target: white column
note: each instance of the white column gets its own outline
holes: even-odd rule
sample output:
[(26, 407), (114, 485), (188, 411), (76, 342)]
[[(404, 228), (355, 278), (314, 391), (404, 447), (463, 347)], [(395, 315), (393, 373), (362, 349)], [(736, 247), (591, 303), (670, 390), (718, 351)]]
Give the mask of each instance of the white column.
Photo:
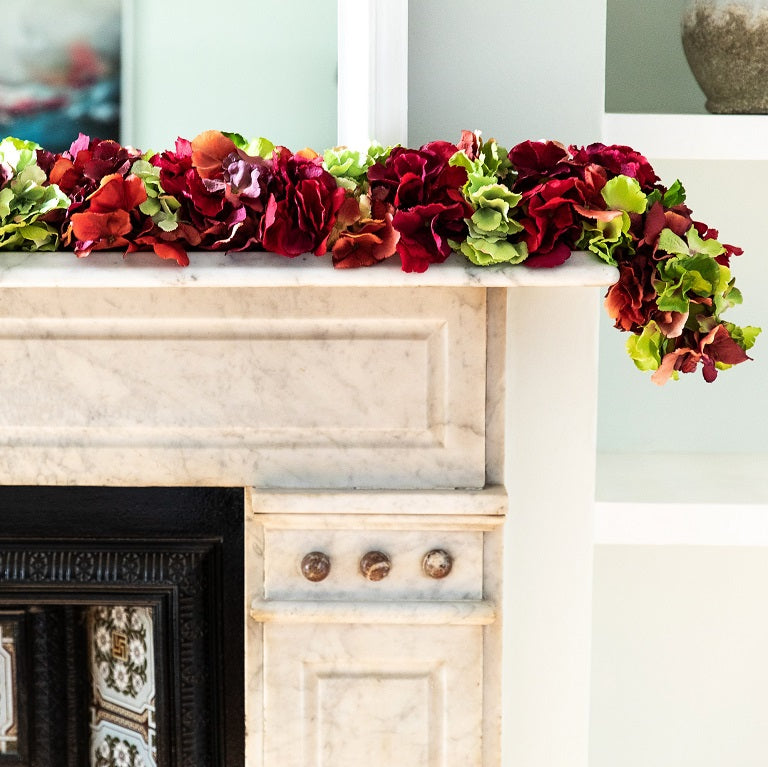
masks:
[(509, 498), (509, 513), (505, 528), (503, 620), (503, 754), (501, 764), (506, 767), (586, 767), (588, 761), (593, 529), (597, 374), (598, 288), (527, 288), (508, 290), (506, 433), (505, 475)]
[(366, 147), (373, 139), (385, 144), (407, 144), (408, 70), (408, 0), (338, 0), (338, 143), (356, 148)]

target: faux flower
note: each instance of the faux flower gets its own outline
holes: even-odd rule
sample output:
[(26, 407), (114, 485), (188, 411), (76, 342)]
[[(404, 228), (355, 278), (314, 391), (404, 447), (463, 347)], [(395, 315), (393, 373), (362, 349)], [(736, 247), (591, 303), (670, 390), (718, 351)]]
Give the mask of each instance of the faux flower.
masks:
[(615, 327), (621, 330), (639, 333), (652, 317), (656, 307), (656, 292), (653, 286), (653, 279), (656, 272), (656, 266), (651, 249), (645, 248), (637, 251), (631, 263), (623, 262), (619, 264), (619, 280), (609, 288), (605, 300), (605, 306), (608, 314), (615, 322)]
[(659, 180), (655, 172), (646, 158), (640, 153), (629, 147), (621, 145), (614, 145), (608, 146), (601, 143), (594, 143), (582, 148), (570, 147), (573, 162), (582, 165), (599, 165), (614, 175), (621, 175), (636, 179), (641, 189), (645, 191), (651, 191)]
[(55, 184), (49, 184), (44, 170), (37, 165), (37, 144), (7, 137), (0, 144), (0, 250), (33, 250), (37, 251), (56, 250), (59, 240), (58, 228), (43, 220), (45, 216), (56, 210), (65, 211), (69, 202), (65, 194)]
[(320, 158), (311, 159), (293, 154), (283, 146), (275, 150), (273, 176), (269, 185), (269, 196), (261, 223), (259, 235), (264, 248), (272, 252), (292, 257), (309, 252), (322, 255), (326, 252), (328, 239), (334, 226), (336, 215), (345, 197), (345, 190), (338, 187), (333, 176), (324, 169)]
[[(726, 369), (749, 359), (743, 347), (732, 338), (725, 324), (719, 324), (706, 334), (694, 332), (685, 333), (673, 350), (665, 353), (658, 368), (650, 378), (656, 385), (662, 385), (678, 372), (691, 373), (700, 365), (704, 379), (709, 383), (715, 381), (719, 369)], [(754, 328), (747, 328), (747, 332), (754, 342)]]
[(483, 143), (479, 134), (464, 131), (459, 145), (460, 149), (450, 160), (451, 165), (464, 167), (467, 171), (467, 181), (461, 191), (473, 210), (471, 217), (466, 220), (468, 235), (464, 242), (450, 244), (473, 263), (482, 266), (501, 263), (518, 264), (528, 257), (528, 248), (518, 235), (524, 227), (515, 217), (519, 212), (517, 207), (522, 198), (521, 194), (513, 192), (510, 187), (515, 178), (505, 149), (492, 140)]
[(94, 250), (114, 249), (129, 246), (129, 240), (124, 237), (132, 232), (131, 212), (147, 199), (142, 180), (134, 176), (127, 179), (118, 174), (112, 174), (103, 178), (100, 187), (87, 198), (88, 211), (76, 213), (71, 217), (71, 234), (75, 239), (74, 249), (79, 258), (87, 256)]
[[(210, 250), (243, 250), (249, 248), (258, 248), (260, 244), (257, 231), (258, 222), (249, 215), (242, 200), (227, 190), (225, 160), (230, 157), (231, 153), (220, 159), (221, 169), (214, 170), (212, 142), (198, 142), (198, 159), (202, 158), (205, 172), (209, 178), (204, 179), (194, 164), (193, 142), (178, 138), (173, 152), (167, 151), (151, 157), (148, 161), (159, 169), (159, 183), (164, 192), (178, 201), (179, 207), (173, 212), (179, 227), (171, 232), (156, 235), (159, 239), (185, 247), (197, 247)], [(218, 150), (231, 149), (235, 146), (230, 142), (225, 145), (218, 144)]]
[(449, 161), (458, 150), (455, 145), (442, 141), (436, 141), (422, 146), (418, 151), (396, 146), (384, 163), (376, 163), (368, 171), (372, 200), (395, 206), (393, 225), (400, 235), (397, 247), (403, 270), (407, 272), (424, 272), (431, 263), (442, 263), (451, 252), (451, 242), (463, 242), (468, 232), (464, 219), (470, 217), (473, 211), (464, 198), (461, 189), (467, 181), (467, 170), (459, 166), (450, 166)]
[(399, 236), (392, 223), (392, 216), (388, 212), (383, 219), (361, 219), (353, 225), (341, 231), (332, 248), (332, 257), (334, 266), (338, 268), (353, 268), (363, 266), (371, 266), (392, 256), (395, 252)]

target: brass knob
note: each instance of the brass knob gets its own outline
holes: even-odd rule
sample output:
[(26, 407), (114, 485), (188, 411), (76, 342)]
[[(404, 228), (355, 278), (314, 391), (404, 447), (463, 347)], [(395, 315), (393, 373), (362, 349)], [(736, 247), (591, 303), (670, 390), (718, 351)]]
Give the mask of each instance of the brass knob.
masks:
[(444, 578), (451, 572), (453, 564), (453, 560), (450, 554), (442, 549), (435, 549), (428, 552), (423, 558), (422, 567), (425, 574), (429, 577), (436, 579), (440, 579)]
[(319, 582), (325, 579), (329, 575), (331, 568), (331, 562), (329, 557), (324, 552), (314, 551), (305, 555), (301, 562), (300, 568), (302, 573), (306, 579), (312, 582)]
[(380, 581), (388, 575), (391, 569), (391, 561), (388, 555), (380, 551), (369, 551), (360, 559), (360, 570), (364, 577), (370, 581)]

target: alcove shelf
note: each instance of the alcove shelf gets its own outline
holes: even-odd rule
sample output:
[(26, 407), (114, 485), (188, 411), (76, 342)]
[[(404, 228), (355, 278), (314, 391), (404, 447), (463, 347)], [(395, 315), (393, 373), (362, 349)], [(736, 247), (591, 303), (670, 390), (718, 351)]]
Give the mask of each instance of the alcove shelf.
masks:
[(768, 160), (768, 143), (765, 138), (768, 127), (768, 115), (664, 114), (632, 113), (605, 113), (603, 117), (603, 143), (629, 145), (651, 159), (745, 160), (750, 161)]

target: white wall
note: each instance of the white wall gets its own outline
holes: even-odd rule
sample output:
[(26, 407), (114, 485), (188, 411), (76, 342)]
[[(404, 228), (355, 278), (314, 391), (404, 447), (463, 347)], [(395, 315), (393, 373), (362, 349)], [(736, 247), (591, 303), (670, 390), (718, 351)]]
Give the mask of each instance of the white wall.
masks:
[(626, 546), (601, 546), (596, 549), (593, 615), (593, 657), (590, 767), (763, 767), (768, 761), (768, 614), (764, 608), (768, 597), (768, 548), (753, 548)]
[(204, 0), (126, 0), (133, 22), (133, 115), (124, 139), (144, 150), (171, 148), (178, 134), (189, 139), (207, 128), (240, 132), (248, 138), (263, 136), (296, 150), (309, 145), (320, 151), (336, 144), (336, 0), (217, 0), (212, 4)]

